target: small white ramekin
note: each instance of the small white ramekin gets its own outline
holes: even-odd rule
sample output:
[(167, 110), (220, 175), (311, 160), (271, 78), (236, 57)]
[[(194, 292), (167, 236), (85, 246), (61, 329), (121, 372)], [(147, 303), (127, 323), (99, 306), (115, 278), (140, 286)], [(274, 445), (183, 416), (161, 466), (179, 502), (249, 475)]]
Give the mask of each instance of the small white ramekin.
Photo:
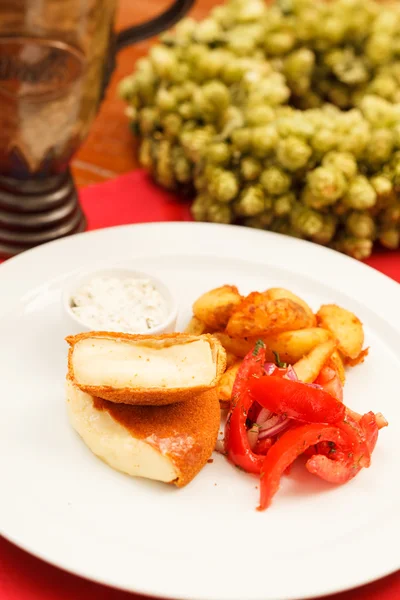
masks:
[(164, 282), (152, 275), (142, 272), (127, 268), (115, 268), (109, 267), (107, 268), (81, 272), (78, 276), (70, 278), (64, 287), (62, 294), (62, 306), (64, 314), (69, 323), (71, 335), (90, 331), (93, 329), (80, 320), (72, 310), (71, 301), (74, 294), (84, 285), (95, 277), (111, 276), (123, 279), (130, 278), (147, 279), (153, 284), (163, 297), (167, 306), (167, 316), (164, 321), (157, 326), (144, 331), (130, 332), (128, 333), (138, 333), (152, 335), (159, 335), (165, 333), (171, 333), (175, 331), (178, 314), (177, 304), (171, 292)]

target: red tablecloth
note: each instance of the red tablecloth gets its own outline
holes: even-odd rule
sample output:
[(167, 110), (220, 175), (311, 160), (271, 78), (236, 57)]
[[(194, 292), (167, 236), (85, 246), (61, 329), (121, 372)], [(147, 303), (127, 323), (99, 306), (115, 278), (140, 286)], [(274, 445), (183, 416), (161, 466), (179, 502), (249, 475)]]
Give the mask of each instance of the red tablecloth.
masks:
[[(159, 190), (142, 171), (137, 171), (100, 185), (91, 186), (81, 191), (81, 201), (88, 220), (88, 229), (96, 229), (116, 225), (139, 222), (191, 220), (187, 204), (179, 203), (173, 195)], [(43, 562), (24, 552), (0, 537), (0, 600), (142, 600), (142, 596), (117, 591), (82, 579), (66, 573)], [(390, 576), (358, 589), (329, 597), (329, 600), (400, 600), (400, 571)], [(365, 262), (400, 282), (400, 252), (379, 252)]]

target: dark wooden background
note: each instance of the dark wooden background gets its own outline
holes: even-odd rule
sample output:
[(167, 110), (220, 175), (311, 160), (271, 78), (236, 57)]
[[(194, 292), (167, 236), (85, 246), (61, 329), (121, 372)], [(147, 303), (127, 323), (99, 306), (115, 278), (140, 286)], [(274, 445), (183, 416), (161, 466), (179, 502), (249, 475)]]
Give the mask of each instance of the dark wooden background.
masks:
[[(110, 179), (134, 169), (138, 166), (135, 155), (133, 138), (128, 126), (128, 120), (124, 113), (126, 106), (117, 96), (117, 85), (122, 78), (133, 71), (136, 60), (147, 53), (149, 46), (157, 40), (154, 38), (137, 44), (121, 51), (117, 58), (117, 66), (100, 111), (91, 129), (90, 135), (75, 157), (72, 163), (73, 172), (76, 183), (80, 187)], [(165, 9), (171, 2), (167, 0), (119, 0), (119, 6), (117, 14), (116, 25), (116, 30), (144, 21)], [(197, 0), (190, 13), (194, 18), (202, 18), (214, 5), (221, 4), (223, 0)]]

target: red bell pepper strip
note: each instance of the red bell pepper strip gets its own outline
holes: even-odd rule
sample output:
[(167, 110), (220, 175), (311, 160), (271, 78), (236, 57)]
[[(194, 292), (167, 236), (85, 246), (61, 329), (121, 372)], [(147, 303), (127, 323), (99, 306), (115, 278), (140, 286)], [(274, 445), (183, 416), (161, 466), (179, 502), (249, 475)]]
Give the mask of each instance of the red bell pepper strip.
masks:
[[(316, 454), (309, 459), (306, 464), (308, 471), (331, 483), (338, 484), (345, 483), (355, 477), (362, 468), (359, 456), (355, 455), (351, 452), (346, 454), (342, 451), (336, 449), (327, 455), (321, 454)], [(363, 432), (368, 450), (370, 456), (376, 445), (378, 437), (378, 427), (376, 418), (373, 412), (369, 412), (360, 418), (359, 425)], [(321, 450), (319, 443), (317, 451)]]
[(255, 347), (243, 360), (238, 371), (232, 390), (232, 396), (231, 409), (226, 422), (225, 431), (225, 450), (228, 458), (232, 463), (248, 472), (258, 474), (260, 472), (263, 461), (265, 457), (254, 453), (251, 449), (248, 438), (246, 424), (248, 413), (254, 401), (250, 395), (248, 390), (250, 382), (264, 373), (265, 354), (266, 352), (265, 345), (261, 342), (257, 342)]
[(323, 367), (314, 383), (320, 385), (324, 390), (326, 392), (330, 394), (340, 402), (343, 402), (343, 385), (338, 374), (336, 370), (330, 367), (326, 366)]
[[(388, 422), (385, 418), (382, 413), (375, 413), (374, 416), (375, 416), (375, 420), (379, 430), (387, 426), (388, 426)], [(365, 416), (358, 413), (352, 410), (347, 407), (346, 410), (349, 415), (359, 423), (363, 416)], [(366, 413), (369, 414), (371, 413)]]
[(283, 414), (298, 421), (310, 423), (336, 423), (345, 417), (345, 406), (339, 402), (330, 394), (322, 390), (300, 382), (276, 377), (272, 375), (252, 380), (249, 384), (250, 394), (260, 404), (274, 413)]
[(258, 440), (253, 451), (257, 454), (265, 456), (271, 447), (274, 441), (270, 438), (265, 438), (261, 440)]
[(336, 424), (341, 429), (343, 433), (351, 443), (351, 450), (353, 463), (358, 464), (362, 467), (369, 468), (371, 461), (371, 455), (364, 430), (361, 426), (349, 413), (346, 408), (346, 414), (344, 420)]
[(309, 447), (323, 441), (332, 441), (337, 447), (346, 448), (347, 442), (340, 429), (334, 426), (318, 424), (308, 424), (293, 428), (284, 433), (271, 448), (265, 458), (261, 469), (260, 498), (260, 504), (257, 510), (264, 510), (270, 505), (272, 498), (279, 488), (280, 480), (281, 476), (294, 461), (299, 456)]

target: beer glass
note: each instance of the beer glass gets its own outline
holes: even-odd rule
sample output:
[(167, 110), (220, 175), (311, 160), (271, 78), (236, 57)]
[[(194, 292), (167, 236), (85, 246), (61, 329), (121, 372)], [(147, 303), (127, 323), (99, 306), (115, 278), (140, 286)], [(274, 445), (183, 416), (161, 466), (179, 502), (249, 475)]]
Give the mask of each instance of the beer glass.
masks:
[(1, 0), (0, 5), (0, 256), (10, 256), (31, 247), (85, 229), (85, 222), (69, 167), (70, 160), (85, 138), (95, 117), (114, 67), (116, 54), (120, 48), (155, 35), (170, 27), (188, 11), (195, 0), (176, 0), (166, 11), (150, 21), (114, 34), (115, 0)]

